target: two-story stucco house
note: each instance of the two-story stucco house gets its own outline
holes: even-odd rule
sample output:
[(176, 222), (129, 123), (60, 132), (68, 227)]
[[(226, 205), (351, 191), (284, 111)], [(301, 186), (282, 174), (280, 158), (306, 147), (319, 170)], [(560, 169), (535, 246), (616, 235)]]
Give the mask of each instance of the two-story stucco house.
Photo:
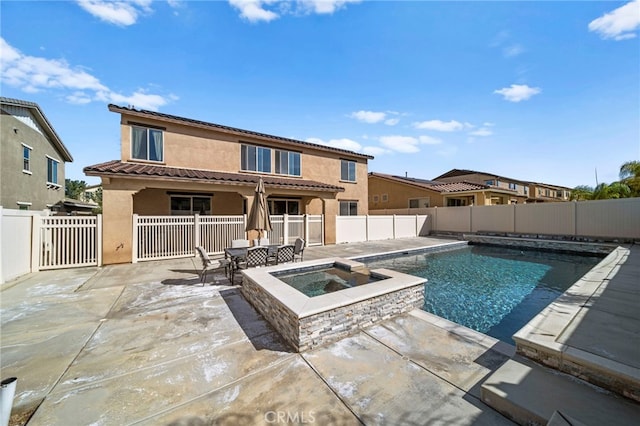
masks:
[(457, 182), (464, 181), (487, 185), (502, 192), (506, 195), (498, 198), (499, 202), (491, 204), (531, 203), (569, 201), (571, 189), (567, 187), (549, 184), (518, 180), (485, 172), (459, 169), (453, 169), (433, 179), (445, 182)]
[(505, 198), (513, 194), (493, 188), (488, 185), (465, 182), (441, 182), (409, 177), (370, 172), (368, 177), (369, 181), (369, 205), (370, 211), (376, 210), (460, 206), (499, 204), (506, 204)]
[(34, 210), (52, 209), (65, 198), (65, 162), (72, 162), (73, 158), (38, 105), (32, 102), (0, 97), (0, 205), (11, 209)]
[(329, 244), (335, 243), (335, 216), (364, 214), (368, 212), (367, 183), (368, 161), (374, 157), (345, 150), (167, 114), (113, 105), (109, 105), (110, 111), (120, 114), (121, 136), (121, 159), (84, 168), (86, 175), (101, 177), (103, 194), (103, 258), (105, 264), (130, 262), (132, 253), (132, 215), (180, 215), (185, 214), (232, 215), (245, 214), (253, 201), (256, 183), (262, 176), (272, 214), (325, 214), (324, 241)]

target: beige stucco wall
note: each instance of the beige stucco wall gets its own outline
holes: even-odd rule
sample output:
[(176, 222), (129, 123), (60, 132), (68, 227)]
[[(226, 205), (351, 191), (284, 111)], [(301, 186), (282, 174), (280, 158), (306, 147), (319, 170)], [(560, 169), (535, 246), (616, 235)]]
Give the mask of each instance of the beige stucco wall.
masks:
[[(393, 181), (375, 176), (368, 176), (369, 206), (370, 210), (386, 209), (409, 208), (408, 201), (409, 199), (430, 197), (430, 207), (443, 207), (443, 196), (437, 192)], [(388, 195), (385, 203), (382, 199), (384, 194)], [(378, 197), (378, 203), (373, 201), (376, 194)]]
[[(338, 200), (358, 201), (358, 214), (366, 214), (368, 210), (368, 167), (367, 160), (336, 152), (327, 152), (302, 145), (296, 146), (256, 138), (233, 135), (218, 131), (132, 116), (123, 115), (121, 122), (121, 157), (123, 161), (141, 162), (131, 158), (131, 123), (164, 128), (163, 138), (164, 148), (164, 161), (161, 163), (149, 162), (153, 164), (160, 164), (168, 166), (235, 173), (252, 173), (241, 170), (241, 147), (242, 143), (301, 153), (301, 176), (297, 177), (273, 174), (275, 176), (316, 181), (343, 187), (345, 191), (337, 194)], [(356, 183), (341, 181), (341, 162), (342, 158), (356, 162)], [(274, 190), (272, 194), (285, 195), (294, 196), (296, 192)], [(275, 170), (275, 155), (271, 154), (272, 169)]]
[[(142, 162), (131, 158), (131, 125), (138, 125), (163, 128), (163, 163), (145, 162), (149, 164), (234, 173), (252, 173), (241, 170), (241, 147), (242, 143), (301, 153), (301, 177), (296, 177), (273, 174), (273, 176), (292, 179), (311, 180), (345, 188), (344, 192), (306, 191), (270, 187), (266, 185), (267, 197), (300, 199), (301, 213), (325, 215), (325, 244), (335, 243), (335, 218), (339, 213), (339, 201), (345, 200), (358, 202), (358, 215), (368, 214), (368, 170), (367, 159), (345, 153), (326, 151), (301, 144), (295, 146), (255, 137), (241, 137), (221, 131), (123, 114), (121, 118), (121, 161)], [(170, 197), (167, 191), (187, 193), (192, 192), (213, 194), (212, 213), (216, 215), (231, 215), (242, 214), (245, 201), (250, 206), (255, 188), (249, 185), (223, 185), (201, 182), (169, 180), (149, 178), (141, 179), (110, 177), (103, 177), (103, 205), (105, 234), (103, 248), (104, 264), (130, 262), (132, 251), (132, 214), (147, 215), (170, 215)], [(342, 159), (356, 162), (356, 182), (345, 182), (340, 180)], [(271, 169), (275, 171), (275, 156), (272, 151)]]

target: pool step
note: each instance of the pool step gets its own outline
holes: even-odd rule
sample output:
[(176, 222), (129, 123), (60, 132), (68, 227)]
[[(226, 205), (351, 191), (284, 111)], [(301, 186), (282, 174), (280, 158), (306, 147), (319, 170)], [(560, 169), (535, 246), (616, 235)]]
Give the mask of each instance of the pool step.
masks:
[[(640, 418), (640, 404), (588, 383), (574, 377), (540, 365), (526, 358), (516, 355), (492, 374), (481, 386), (481, 397), (483, 402), (519, 424), (528, 425), (562, 424), (562, 418), (575, 420), (586, 425), (623, 425), (636, 424)], [(562, 416), (553, 416), (558, 411)]]

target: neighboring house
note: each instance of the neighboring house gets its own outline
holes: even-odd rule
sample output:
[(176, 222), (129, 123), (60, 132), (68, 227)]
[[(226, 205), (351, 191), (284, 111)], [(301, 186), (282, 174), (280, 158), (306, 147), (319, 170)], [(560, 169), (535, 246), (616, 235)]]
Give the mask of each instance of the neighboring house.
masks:
[(367, 167), (371, 156), (321, 145), (160, 113), (113, 105), (109, 105), (110, 111), (120, 114), (121, 134), (121, 159), (86, 167), (85, 174), (102, 178), (103, 222), (103, 259), (105, 264), (130, 262), (132, 258), (132, 215), (181, 215), (185, 214), (234, 215), (245, 214), (253, 201), (256, 183), (262, 176), (272, 214), (325, 214), (325, 243), (335, 243), (335, 216), (364, 214), (368, 212)]
[(56, 204), (64, 200), (65, 194), (65, 162), (72, 162), (73, 158), (38, 105), (32, 102), (0, 97), (1, 118), (0, 125), (0, 206), (11, 209), (36, 210), (50, 209), (56, 211)]
[(443, 182), (371, 172), (368, 177), (369, 183), (369, 210), (438, 207), (480, 205), (507, 204), (513, 193), (494, 188), (487, 185), (468, 182)]
[(531, 203), (546, 202), (570, 201), (571, 197), (571, 188), (534, 182), (529, 182), (529, 197), (526, 202), (533, 202)]
[(458, 182), (462, 181), (488, 185), (492, 188), (497, 188), (510, 191), (514, 194), (509, 199), (509, 203), (521, 203), (525, 202), (530, 203), (556, 201), (570, 201), (570, 196), (571, 188), (561, 186), (514, 179), (489, 173), (470, 170), (453, 169), (448, 172), (437, 177), (433, 180), (445, 182)]

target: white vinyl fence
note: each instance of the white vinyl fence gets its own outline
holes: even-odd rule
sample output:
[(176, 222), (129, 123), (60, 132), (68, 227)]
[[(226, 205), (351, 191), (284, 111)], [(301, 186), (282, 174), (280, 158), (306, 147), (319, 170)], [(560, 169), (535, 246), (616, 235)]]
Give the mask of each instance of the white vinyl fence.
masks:
[[(145, 216), (133, 215), (133, 262), (188, 257), (194, 256), (194, 246), (203, 246), (208, 253), (215, 254), (220, 254), (224, 252), (224, 248), (229, 246), (233, 239), (246, 239), (246, 215), (224, 216)], [(272, 244), (291, 244), (299, 237), (304, 238), (308, 245), (323, 245), (323, 215), (271, 215), (273, 230), (266, 234)]]
[(53, 216), (41, 217), (39, 224), (39, 269), (58, 269), (63, 268), (101, 265), (102, 243), (101, 239), (102, 235), (101, 226), (102, 215), (95, 216)]
[(50, 211), (29, 211), (5, 209), (0, 206), (0, 284), (29, 273), (41, 270), (101, 265), (102, 241), (101, 222), (102, 216), (49, 216)]
[(364, 216), (336, 216), (336, 243), (342, 243), (401, 238), (406, 238), (420, 236), (429, 234), (429, 230), (428, 215), (368, 215)]

